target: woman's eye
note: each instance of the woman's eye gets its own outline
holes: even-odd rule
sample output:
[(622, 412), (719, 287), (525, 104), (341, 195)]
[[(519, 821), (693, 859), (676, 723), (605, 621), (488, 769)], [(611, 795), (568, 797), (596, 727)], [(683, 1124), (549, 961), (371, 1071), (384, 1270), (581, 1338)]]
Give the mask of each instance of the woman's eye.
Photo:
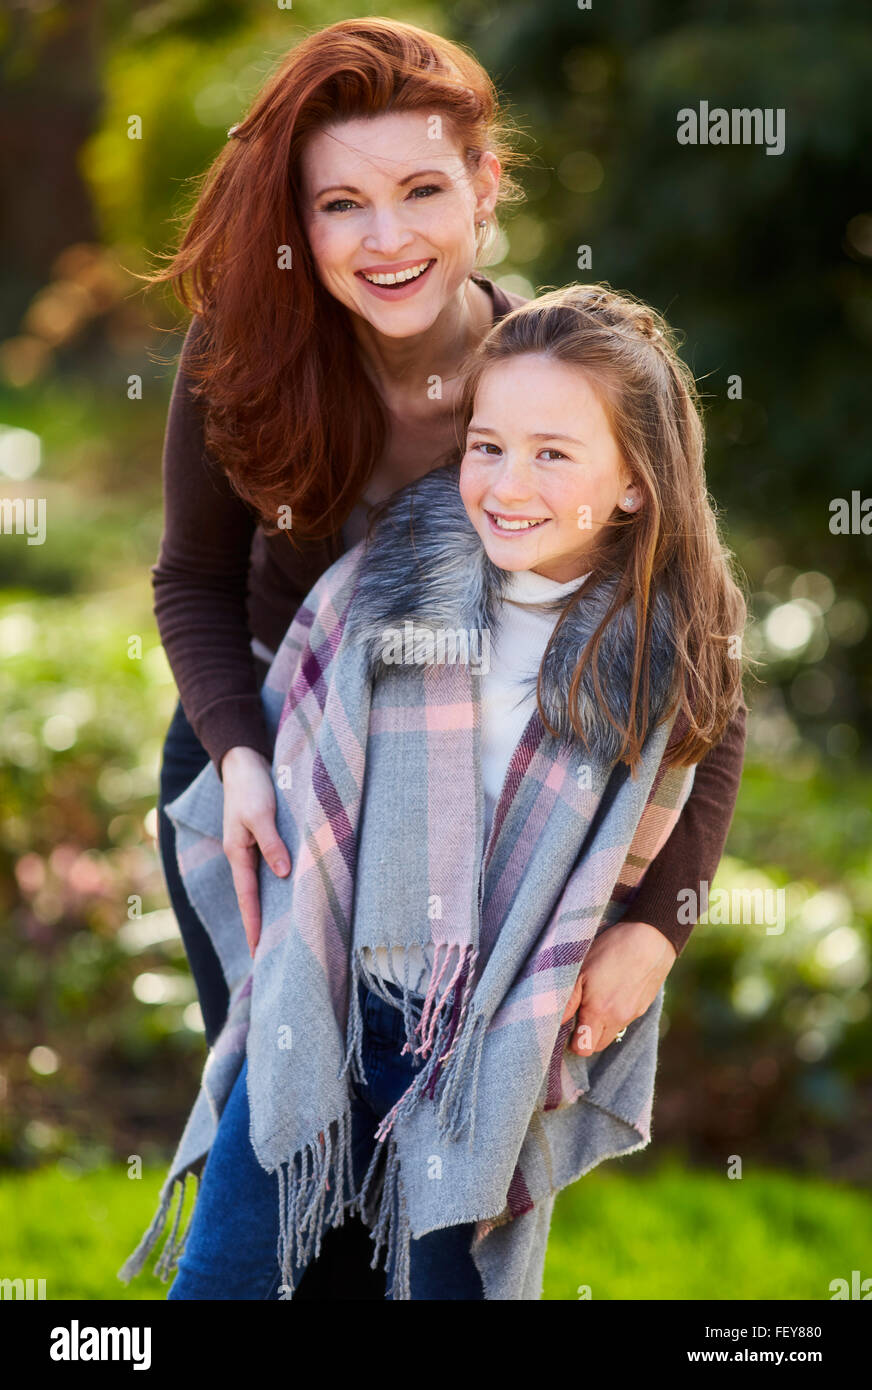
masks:
[(438, 185), (417, 186), (412, 190), (409, 196), (413, 198), (424, 197), (429, 197), (436, 193), (443, 191)]
[(343, 211), (356, 205), (352, 199), (344, 198), (331, 201), (322, 209), (326, 212)]
[[(469, 445), (470, 452), (479, 451), (486, 454), (491, 449), (495, 455), (500, 452), (498, 445), (485, 441), (479, 441)], [(493, 456), (492, 454), (487, 456)]]
[(552, 455), (556, 459), (564, 459), (568, 457), (558, 450), (549, 448), (540, 451), (540, 455)]

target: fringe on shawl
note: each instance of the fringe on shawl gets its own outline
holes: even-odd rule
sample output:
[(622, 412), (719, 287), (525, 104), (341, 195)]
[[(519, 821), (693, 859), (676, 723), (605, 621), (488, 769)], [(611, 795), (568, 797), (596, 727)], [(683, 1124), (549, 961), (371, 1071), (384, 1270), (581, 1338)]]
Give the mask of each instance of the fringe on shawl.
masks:
[[(409, 1299), (409, 1248), (411, 1236), (394, 1129), (395, 1121), (409, 1114), (425, 1095), (437, 1105), (436, 1116), (441, 1134), (454, 1141), (468, 1128), (470, 1148), (474, 1137), (477, 1088), (487, 1020), (471, 1008), (477, 953), (471, 947), (437, 944), (427, 992), (421, 1007), (409, 985), (409, 947), (404, 948), (404, 981), (397, 980), (391, 949), (388, 954), (392, 980), (402, 992), (401, 1002), (385, 990), (382, 978), (370, 968), (368, 947), (352, 953), (346, 1049), (339, 1079), (349, 1070), (357, 1082), (365, 1083), (362, 1053), (363, 1022), (357, 990), (360, 980), (392, 1006), (402, 1008), (406, 1038), (402, 1052), (413, 1051), (425, 1062), (406, 1091), (377, 1127), (375, 1148), (359, 1193), (355, 1193), (351, 1141), (351, 1097), (342, 1113), (277, 1169), (279, 1193), (279, 1231), (277, 1255), (284, 1291), (293, 1296), (297, 1273), (320, 1255), (323, 1235), (328, 1228), (342, 1225), (347, 1211), (358, 1212), (370, 1230), (375, 1247), (370, 1268), (376, 1268), (382, 1246), (386, 1244), (386, 1268), (393, 1269), (392, 1298)], [(190, 1215), (183, 1236), (178, 1235), (187, 1177), (197, 1175), (190, 1171), (175, 1177), (162, 1192), (159, 1207), (147, 1231), (118, 1274), (125, 1283), (140, 1272), (164, 1229), (177, 1188), (180, 1197), (172, 1229), (154, 1271), (165, 1283), (179, 1262), (190, 1227)], [(372, 1182), (384, 1156), (384, 1172), (380, 1183)]]
[[(162, 1191), (156, 1213), (137, 1247), (128, 1258), (118, 1273), (118, 1278), (127, 1285), (141, 1271), (149, 1255), (159, 1241), (167, 1221), (177, 1190), (179, 1198), (174, 1220), (170, 1233), (154, 1269), (154, 1273), (165, 1283), (176, 1268), (183, 1252), (190, 1228), (199, 1185), (198, 1174), (191, 1168), (173, 1178)], [(194, 1198), (184, 1230), (178, 1233), (187, 1190), (187, 1182), (189, 1178), (193, 1180)]]
[[(350, 1072), (355, 1081), (366, 1084), (362, 1053), (363, 1023), (358, 990), (361, 981), (388, 1004), (402, 1010), (406, 1040), (401, 1053), (412, 1051), (425, 1062), (416, 1077), (375, 1131), (376, 1144), (359, 1193), (355, 1193), (352, 1155), (350, 1095), (344, 1113), (279, 1167), (279, 1238), (277, 1251), (283, 1288), (293, 1295), (297, 1272), (319, 1256), (324, 1230), (343, 1223), (346, 1210), (358, 1213), (370, 1230), (374, 1245), (371, 1267), (376, 1268), (384, 1244), (386, 1268), (392, 1269), (392, 1298), (409, 1299), (410, 1228), (395, 1137), (392, 1131), (398, 1117), (408, 1114), (426, 1092), (438, 1104), (437, 1117), (442, 1133), (456, 1140), (470, 1124), (470, 1146), (473, 1140), (475, 1099), (486, 1020), (470, 1010), (477, 952), (470, 948), (440, 942), (436, 947), (426, 995), (418, 1005), (410, 984), (410, 946), (403, 947), (403, 981), (394, 968), (393, 948), (388, 949), (390, 979), (402, 993), (399, 1001), (387, 991), (367, 947), (353, 951), (351, 961), (345, 1056), (337, 1080)], [(380, 1183), (373, 1181), (384, 1157), (384, 1169)]]
[(398, 980), (393, 962), (393, 947), (387, 951), (391, 978), (402, 994), (401, 1002), (385, 991), (381, 977), (371, 968), (369, 948), (360, 948), (352, 953), (346, 1055), (340, 1077), (349, 1069), (357, 1082), (364, 1082), (361, 1050), (363, 1026), (358, 997), (358, 985), (362, 979), (368, 988), (394, 1007), (402, 1008), (406, 1039), (402, 1052), (412, 1051), (425, 1062), (403, 1095), (380, 1123), (375, 1135), (379, 1142), (385, 1141), (397, 1119), (409, 1114), (424, 1094), (437, 1104), (437, 1119), (442, 1136), (456, 1141), (469, 1128), (469, 1147), (473, 1144), (478, 1080), (482, 1050), (486, 1033), (486, 1019), (471, 1008), (478, 952), (469, 946), (440, 943), (436, 945), (427, 992), (418, 1018), (409, 984), (409, 946), (403, 948), (404, 980)]
[(386, 1242), (385, 1267), (391, 1274), (390, 1294), (393, 1300), (410, 1300), (410, 1248), (411, 1232), (395, 1137), (391, 1133), (386, 1142), (384, 1172), (380, 1186), (370, 1195), (370, 1186), (383, 1150), (381, 1143), (376, 1146), (354, 1207), (369, 1228), (375, 1245), (370, 1267), (376, 1269), (381, 1248)]
[(354, 1193), (351, 1140), (351, 1111), (349, 1103), (339, 1117), (326, 1126), (316, 1139), (307, 1144), (277, 1169), (279, 1193), (279, 1231), (277, 1254), (283, 1289), (292, 1295), (296, 1285), (295, 1274), (320, 1254), (322, 1238), (327, 1228), (343, 1225), (346, 1210), (354, 1210), (358, 1200)]
[[(369, 1228), (374, 1247), (370, 1268), (376, 1269), (382, 1247), (386, 1245), (385, 1268), (392, 1271), (391, 1290), (392, 1299), (410, 1300), (410, 1248), (411, 1232), (396, 1143), (393, 1135), (376, 1144), (359, 1192), (354, 1193), (351, 1145), (351, 1109), (326, 1129), (324, 1139), (308, 1145), (278, 1170), (280, 1230), (277, 1252), (282, 1281), (282, 1294), (294, 1295), (296, 1273), (320, 1255), (322, 1236), (328, 1227), (342, 1225), (346, 1211), (357, 1212)], [(384, 1169), (380, 1181), (372, 1181), (380, 1169), (384, 1154)], [(330, 1208), (325, 1210), (328, 1191), (333, 1194)]]
[[(369, 948), (361, 948), (352, 954), (346, 1054), (340, 1077), (349, 1069), (357, 1081), (365, 1081), (361, 1051), (363, 1027), (357, 988), (361, 980), (379, 997), (403, 1012), (406, 1040), (402, 1052), (413, 1051), (425, 1061), (414, 1080), (377, 1127), (375, 1148), (359, 1194), (349, 1203), (370, 1229), (375, 1248), (370, 1268), (376, 1268), (381, 1247), (386, 1244), (385, 1268), (392, 1271), (391, 1298), (402, 1300), (410, 1299), (410, 1228), (394, 1127), (398, 1118), (409, 1114), (425, 1094), (437, 1104), (437, 1120), (441, 1134), (456, 1141), (468, 1126), (470, 1147), (474, 1139), (477, 1087), (487, 1020), (470, 1008), (478, 953), (470, 947), (462, 948), (441, 943), (436, 946), (427, 993), (418, 1015), (409, 983), (409, 947), (403, 948), (403, 981), (397, 979), (392, 948), (388, 948), (389, 975), (402, 994), (400, 1001), (386, 991), (381, 976), (372, 969)], [(384, 1172), (380, 1185), (372, 1183), (384, 1152)]]

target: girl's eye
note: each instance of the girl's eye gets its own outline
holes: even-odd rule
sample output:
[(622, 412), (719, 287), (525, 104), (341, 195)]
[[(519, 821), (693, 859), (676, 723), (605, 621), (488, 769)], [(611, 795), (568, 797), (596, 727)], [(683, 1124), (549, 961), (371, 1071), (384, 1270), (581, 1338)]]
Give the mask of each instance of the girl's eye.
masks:
[(540, 451), (540, 454), (544, 455), (548, 454), (553, 455), (555, 459), (564, 459), (568, 457), (558, 450), (557, 449), (547, 448)]
[(326, 212), (344, 211), (351, 207), (355, 206), (354, 200), (347, 198), (343, 198), (330, 201), (322, 210)]
[(419, 195), (429, 197), (436, 193), (443, 191), (438, 185), (417, 186), (412, 190), (409, 196), (417, 199)]
[[(480, 441), (473, 443), (468, 446), (470, 452), (477, 451), (487, 454), (487, 451), (492, 450), (494, 454), (498, 454), (500, 450), (498, 445), (485, 441)], [(493, 456), (493, 454), (489, 454), (486, 456)]]

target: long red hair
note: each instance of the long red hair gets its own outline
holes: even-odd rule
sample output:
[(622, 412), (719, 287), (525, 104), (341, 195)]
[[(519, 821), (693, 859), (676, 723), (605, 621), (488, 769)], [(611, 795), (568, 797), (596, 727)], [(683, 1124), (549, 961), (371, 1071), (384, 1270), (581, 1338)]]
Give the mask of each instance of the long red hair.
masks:
[[(290, 506), (293, 534), (315, 538), (337, 533), (354, 506), (384, 448), (387, 427), (384, 409), (360, 360), (346, 309), (318, 282), (299, 212), (301, 152), (308, 137), (330, 122), (389, 112), (441, 113), (472, 169), (486, 148), (496, 152), (504, 166), (513, 162), (508, 130), (492, 81), (475, 58), (456, 44), (411, 25), (379, 18), (341, 21), (307, 37), (284, 58), (212, 164), (196, 181), (195, 202), (179, 246), (166, 267), (144, 278), (150, 284), (169, 280), (184, 307), (201, 316), (200, 331), (191, 337), (186, 362), (194, 393), (205, 402), (205, 445), (241, 497), (255, 508), (265, 531), (276, 534)], [(278, 267), (278, 247), (291, 247), (292, 270)], [(518, 195), (511, 176), (503, 180), (502, 197)]]

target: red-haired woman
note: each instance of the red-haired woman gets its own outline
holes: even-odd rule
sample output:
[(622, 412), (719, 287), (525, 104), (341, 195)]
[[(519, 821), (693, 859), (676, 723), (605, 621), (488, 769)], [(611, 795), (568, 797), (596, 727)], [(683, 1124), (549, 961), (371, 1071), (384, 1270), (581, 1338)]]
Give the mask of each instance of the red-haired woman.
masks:
[[(271, 754), (258, 688), (301, 600), (328, 566), (364, 534), (368, 508), (445, 461), (456, 447), (453, 414), (459, 364), (495, 322), (520, 302), (475, 270), (501, 200), (518, 192), (505, 171), (512, 158), (493, 84), (476, 60), (456, 45), (412, 26), (381, 19), (344, 20), (308, 37), (290, 52), (208, 171), (179, 250), (153, 280), (169, 280), (193, 314), (171, 400), (164, 454), (165, 528), (153, 576), (157, 625), (181, 695), (164, 747), (159, 803), (160, 849), (168, 886), (197, 985), (210, 1044), (223, 1024), (228, 999), (219, 962), (180, 882), (167, 806), (211, 759), (224, 785), (224, 842), (251, 951), (259, 936), (258, 865), (261, 854), (279, 876), (289, 873), (288, 852), (276, 834)], [(741, 772), (745, 711), (741, 707), (720, 743), (702, 760), (679, 823), (641, 883), (630, 920), (607, 932), (586, 958), (579, 1024), (588, 1024), (594, 1053), (649, 1006), (692, 930), (678, 921), (679, 891), (712, 878), (726, 840)]]

